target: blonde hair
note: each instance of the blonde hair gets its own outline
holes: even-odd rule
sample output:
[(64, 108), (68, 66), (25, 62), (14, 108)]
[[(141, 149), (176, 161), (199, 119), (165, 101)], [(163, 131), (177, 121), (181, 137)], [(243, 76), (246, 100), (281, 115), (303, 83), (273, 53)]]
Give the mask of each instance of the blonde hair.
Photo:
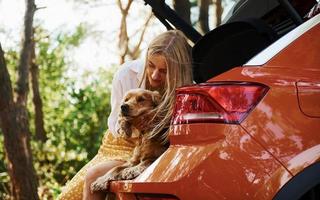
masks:
[(185, 85), (192, 84), (192, 64), (191, 49), (184, 34), (180, 31), (176, 30), (170, 30), (159, 35), (150, 42), (147, 52), (145, 65), (142, 82), (144, 82), (146, 89), (151, 89), (150, 85), (148, 81), (146, 70), (148, 66), (148, 57), (156, 54), (164, 56), (166, 62), (167, 68), (166, 79), (164, 87), (160, 92), (162, 95), (162, 100), (160, 104), (157, 108), (155, 117), (153, 119), (153, 129), (150, 134), (150, 137), (160, 136), (163, 141), (167, 141), (168, 137), (168, 129), (164, 135), (163, 130), (169, 127), (171, 118), (173, 113), (173, 108), (175, 100), (175, 88)]

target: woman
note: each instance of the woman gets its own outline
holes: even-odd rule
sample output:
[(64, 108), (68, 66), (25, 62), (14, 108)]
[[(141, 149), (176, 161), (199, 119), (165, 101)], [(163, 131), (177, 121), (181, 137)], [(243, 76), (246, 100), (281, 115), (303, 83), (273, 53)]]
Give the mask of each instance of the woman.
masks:
[(180, 86), (192, 83), (191, 56), (191, 50), (183, 33), (176, 30), (172, 30), (163, 33), (153, 39), (148, 48), (145, 62), (137, 61), (133, 61), (125, 64), (121, 68), (115, 75), (112, 85), (111, 102), (112, 110), (108, 120), (109, 131), (105, 135), (101, 146), (97, 155), (84, 167), (76, 175), (65, 188), (59, 199), (103, 199), (105, 194), (96, 192), (91, 194), (90, 189), (90, 185), (99, 177), (103, 175), (112, 168), (122, 164), (131, 157), (134, 146), (133, 144), (120, 138), (116, 137), (117, 129), (117, 118), (119, 111), (122, 98), (127, 91), (139, 87), (159, 91), (162, 96), (162, 101), (158, 107), (156, 119), (162, 119), (157, 122), (145, 122), (153, 125), (152, 135), (156, 135), (169, 126), (174, 104), (175, 89)]

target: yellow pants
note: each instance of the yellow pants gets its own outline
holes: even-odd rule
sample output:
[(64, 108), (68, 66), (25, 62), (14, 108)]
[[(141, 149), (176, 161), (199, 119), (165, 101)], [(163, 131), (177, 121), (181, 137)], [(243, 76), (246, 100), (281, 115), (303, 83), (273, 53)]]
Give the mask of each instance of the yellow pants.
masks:
[(62, 192), (57, 199), (62, 200), (82, 200), (82, 196), (84, 181), (85, 176), (88, 169), (97, 164), (105, 161), (112, 160), (118, 160), (125, 161), (129, 159), (132, 155), (134, 144), (133, 142), (130, 142), (120, 138), (115, 138), (108, 130), (103, 137), (102, 143), (96, 156), (79, 171), (67, 184), (62, 190)]

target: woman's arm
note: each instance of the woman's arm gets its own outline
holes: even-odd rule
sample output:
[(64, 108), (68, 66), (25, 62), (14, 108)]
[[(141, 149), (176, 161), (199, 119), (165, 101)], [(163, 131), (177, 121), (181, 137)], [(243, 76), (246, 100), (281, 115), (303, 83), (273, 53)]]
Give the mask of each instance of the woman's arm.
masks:
[(121, 70), (118, 70), (114, 76), (112, 83), (111, 98), (111, 112), (108, 119), (108, 127), (110, 131), (113, 135), (116, 135), (117, 134), (117, 130), (118, 124), (117, 122), (118, 116), (120, 109), (121, 102), (124, 94), (123, 95), (123, 91), (122, 82), (120, 77), (121, 73)]
[(123, 97), (127, 91), (131, 89), (138, 88), (138, 85), (140, 81), (138, 79), (139, 73), (143, 71), (144, 63), (143, 61), (139, 60), (135, 60), (133, 61), (129, 61), (122, 65), (119, 69), (114, 76), (112, 83), (111, 100), (111, 112), (108, 119), (108, 125), (109, 129), (114, 136), (116, 136), (119, 126), (117, 122), (118, 120), (118, 115), (120, 111), (120, 107), (122, 102)]

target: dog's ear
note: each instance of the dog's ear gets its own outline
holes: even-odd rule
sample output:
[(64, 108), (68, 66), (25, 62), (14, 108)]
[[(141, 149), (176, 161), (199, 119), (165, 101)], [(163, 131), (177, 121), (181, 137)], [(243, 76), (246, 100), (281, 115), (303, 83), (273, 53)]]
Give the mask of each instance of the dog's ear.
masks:
[(120, 126), (117, 132), (118, 132), (119, 135), (127, 137), (131, 137), (132, 133), (132, 127), (130, 122), (129, 122), (124, 118), (119, 118), (119, 126)]
[(124, 125), (123, 129), (125, 133), (126, 137), (130, 138), (132, 135), (132, 127), (130, 122), (129, 124), (128, 120)]
[(159, 92), (157, 91), (153, 91), (152, 100), (156, 106), (160, 104), (161, 100), (161, 96)]

